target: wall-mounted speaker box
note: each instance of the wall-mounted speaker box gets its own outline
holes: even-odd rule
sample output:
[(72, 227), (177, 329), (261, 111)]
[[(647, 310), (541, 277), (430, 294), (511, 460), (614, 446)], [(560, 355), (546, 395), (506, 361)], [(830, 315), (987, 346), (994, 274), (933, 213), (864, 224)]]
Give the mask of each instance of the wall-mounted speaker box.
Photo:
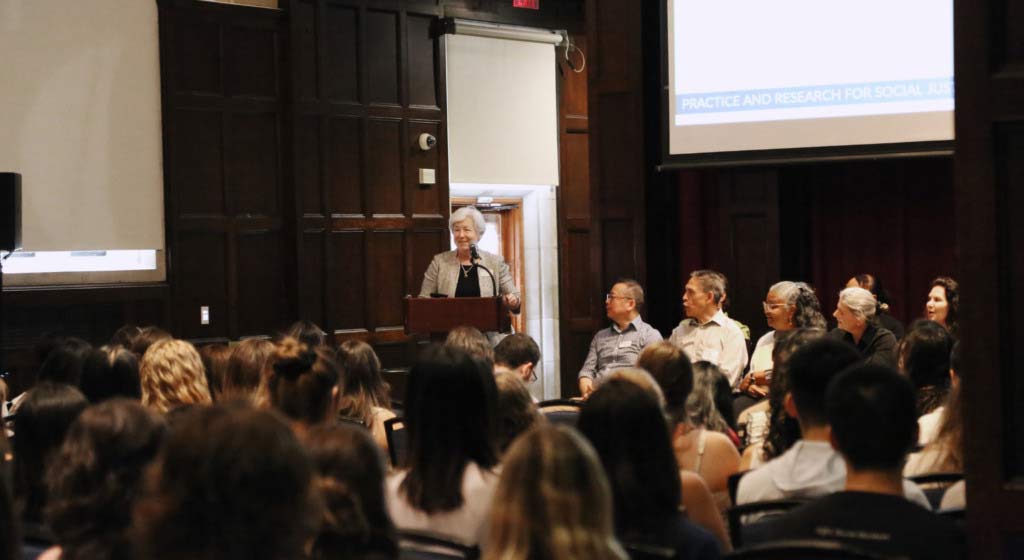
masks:
[(21, 230), (21, 175), (17, 173), (0, 172), (0, 251), (12, 252), (22, 248)]

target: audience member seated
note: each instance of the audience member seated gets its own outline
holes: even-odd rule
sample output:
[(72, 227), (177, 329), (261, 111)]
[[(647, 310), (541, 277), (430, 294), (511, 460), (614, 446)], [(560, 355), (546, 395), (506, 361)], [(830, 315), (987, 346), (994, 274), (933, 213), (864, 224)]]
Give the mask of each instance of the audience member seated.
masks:
[(484, 360), (493, 367), (494, 359), (494, 347), (489, 338), (476, 328), (467, 326), (460, 326), (449, 332), (445, 341), (445, 346), (459, 349), (464, 351), (476, 358)]
[(917, 434), (914, 391), (910, 383), (891, 368), (871, 365), (856, 367), (841, 374), (830, 383), (826, 398), (826, 418), (832, 429), (830, 439), (847, 467), (843, 490), (817, 499), (755, 529), (747, 532), (754, 542), (757, 538), (777, 540), (824, 537), (846, 543), (867, 551), (892, 557), (928, 560), (964, 558), (965, 554), (964, 534), (955, 523), (907, 501), (904, 497), (904, 481), (900, 472), (908, 451), (915, 445)]
[(800, 439), (800, 428), (796, 419), (785, 412), (784, 399), (790, 390), (788, 371), (788, 362), (793, 353), (802, 346), (825, 335), (825, 330), (817, 328), (800, 328), (782, 333), (775, 342), (773, 349), (773, 375), (768, 399), (746, 410), (738, 421), (743, 431), (746, 445), (741, 458), (740, 471), (750, 470), (782, 454)]
[(315, 425), (336, 419), (339, 400), (340, 369), (334, 358), (334, 352), (324, 346), (312, 349), (298, 340), (286, 337), (277, 344), (267, 379), (267, 395), (270, 406), (283, 414), (292, 424), (293, 429), (300, 434)]
[(717, 367), (707, 362), (699, 362), (693, 365), (693, 389), (686, 400), (687, 423), (677, 425), (673, 438), (675, 454), (680, 467), (699, 475), (706, 481), (721, 511), (729, 507), (728, 478), (738, 471), (740, 456), (733, 439), (728, 435), (731, 430), (715, 404), (714, 387), (723, 374)]
[(722, 308), (726, 298), (727, 280), (723, 274), (710, 270), (693, 271), (684, 289), (683, 305), (686, 318), (671, 333), (669, 341), (684, 350), (691, 362), (708, 361), (718, 366), (725, 374), (731, 387), (737, 386), (748, 361), (748, 356), (745, 336), (738, 324), (726, 316)]
[(659, 331), (642, 320), (640, 312), (644, 303), (644, 290), (637, 281), (629, 279), (624, 279), (616, 282), (605, 296), (606, 317), (613, 323), (607, 328), (598, 331), (592, 339), (587, 356), (581, 369), (577, 375), (578, 387), (582, 398), (586, 399), (606, 374), (617, 369), (634, 366), (639, 355), (645, 347), (663, 339)]
[(941, 276), (934, 279), (930, 285), (930, 289), (925, 307), (925, 318), (936, 322), (946, 328), (954, 338), (958, 338), (959, 300), (959, 286), (956, 280), (949, 277)]
[[(678, 466), (673, 453), (663, 408), (651, 391), (659, 391), (655, 381), (643, 370), (631, 370), (648, 378), (642, 386), (627, 376), (619, 376), (619, 370), (606, 379), (591, 396), (581, 410), (579, 430), (590, 440), (599, 456), (611, 483), (617, 536), (624, 542), (667, 548), (676, 551), (677, 558), (719, 558), (719, 545), (711, 534), (688, 520), (680, 511), (682, 492)], [(728, 540), (723, 540), (722, 547), (728, 551)]]
[(326, 333), (314, 322), (307, 320), (299, 320), (292, 324), (287, 331), (281, 338), (291, 338), (297, 340), (312, 350), (326, 345), (327, 339)]
[(398, 529), (428, 530), (469, 545), (478, 545), (482, 541), (498, 477), (494, 470), (498, 462), (495, 447), (495, 411), (496, 391), (492, 365), (486, 365), (463, 350), (447, 346), (433, 346), (426, 349), (410, 370), (404, 413), (409, 448), (403, 466), (388, 476), (386, 487), (389, 512)]
[(804, 282), (782, 281), (771, 286), (763, 303), (763, 308), (768, 325), (772, 329), (757, 341), (750, 362), (748, 373), (739, 381), (733, 405), (734, 416), (738, 417), (744, 410), (757, 403), (764, 400), (769, 393), (773, 370), (773, 349), (778, 336), (795, 328), (825, 328), (826, 323), (821, 311), (820, 304), (812, 288)]
[(829, 332), (829, 337), (851, 343), (863, 357), (863, 363), (896, 367), (896, 338), (892, 333), (883, 327), (878, 326), (876, 315), (877, 301), (871, 293), (859, 287), (846, 288), (840, 292), (836, 310), (833, 314), (838, 323), (838, 327)]
[(917, 396), (920, 432), (919, 445), (925, 445), (935, 438), (946, 401), (954, 378), (950, 364), (953, 340), (946, 329), (936, 322), (928, 320), (919, 320), (914, 323), (909, 332), (898, 346), (898, 364), (900, 369), (911, 381), (917, 392)]
[(495, 498), (502, 505), (492, 511), (489, 532), (483, 553), (483, 560), (586, 559), (591, 560), (626, 560), (627, 556), (613, 535), (612, 496), (606, 476), (592, 447), (572, 429), (548, 425), (541, 425), (522, 436), (511, 446), (505, 459)]
[(318, 534), (312, 545), (311, 558), (315, 560), (384, 560), (397, 558), (398, 548), (394, 526), (388, 515), (384, 497), (384, 483), (385, 467), (381, 451), (367, 432), (357, 426), (345, 424), (322, 424), (310, 429), (305, 438), (305, 444), (311, 455), (318, 474), (318, 486), (324, 505), (323, 517)]
[(115, 331), (108, 342), (108, 346), (114, 347), (119, 346), (131, 350), (134, 341), (142, 332), (141, 328), (132, 324), (128, 324), (121, 327)]
[(47, 490), (44, 478), (47, 467), (59, 449), (70, 426), (82, 411), (88, 406), (88, 402), (79, 390), (69, 385), (43, 381), (28, 391), (14, 421), (15, 436), (13, 442), (14, 464), (14, 497), (24, 536), (45, 534), (43, 514), (47, 499)]
[(41, 556), (41, 560), (66, 560), (91, 559), (128, 560), (135, 557), (131, 552), (129, 534), (133, 506), (140, 493), (145, 468), (156, 456), (164, 439), (165, 423), (161, 416), (146, 409), (137, 400), (113, 399), (86, 409), (71, 426), (59, 451), (49, 465), (47, 476), (49, 492), (46, 509), (46, 517), (58, 545)]
[(122, 397), (137, 400), (141, 400), (141, 389), (139, 373), (139, 360), (131, 351), (119, 346), (104, 346), (91, 352), (83, 365), (80, 383), (80, 389), (91, 403), (99, 403), (113, 398)]
[(337, 360), (341, 370), (339, 413), (342, 417), (353, 419), (361, 423), (371, 431), (374, 439), (382, 449), (387, 449), (387, 440), (384, 425), (385, 421), (395, 417), (395, 413), (390, 410), (390, 388), (381, 375), (381, 364), (377, 355), (369, 344), (356, 340), (346, 340), (337, 349)]
[[(742, 504), (772, 500), (815, 497), (841, 490), (846, 480), (846, 468), (841, 457), (831, 445), (831, 429), (825, 413), (825, 395), (829, 382), (845, 369), (860, 364), (864, 360), (855, 349), (843, 342), (827, 338), (812, 342), (797, 350), (789, 360), (788, 371), (790, 390), (783, 403), (788, 414), (798, 419), (802, 436), (788, 451), (741, 477), (737, 492), (737, 503)], [(928, 508), (928, 502), (922, 491), (910, 481), (904, 481), (905, 493), (908, 499)]]
[(131, 339), (131, 345), (127, 347), (141, 360), (150, 347), (157, 342), (165, 340), (169, 340), (173, 338), (167, 331), (155, 326), (148, 326), (141, 328), (136, 336)]
[(197, 348), (203, 364), (208, 387), (213, 401), (220, 401), (222, 396), (224, 379), (232, 351), (231, 347), (226, 344), (219, 343), (215, 344), (207, 344)]
[(136, 557), (157, 560), (197, 559), (202, 560), (289, 560), (306, 557), (306, 548), (315, 536), (322, 510), (313, 487), (315, 472), (312, 461), (286, 423), (271, 411), (255, 409), (245, 403), (236, 402), (205, 407), (193, 407), (178, 414), (165, 446), (146, 481), (144, 494), (136, 503), (134, 519)]
[(496, 411), (497, 415), (497, 447), (500, 452), (504, 453), (516, 437), (530, 429), (533, 425), (541, 421), (543, 417), (521, 378), (514, 371), (505, 371), (494, 374), (497, 391)]
[(853, 277), (847, 282), (846, 287), (859, 287), (869, 291), (877, 299), (876, 316), (880, 325), (893, 333), (897, 340), (902, 339), (905, 331), (903, 324), (897, 319), (891, 315), (890, 310), (891, 301), (889, 293), (885, 288), (881, 279), (871, 274), (863, 273)]
[[(964, 442), (961, 391), (961, 384), (958, 376), (960, 357), (959, 342), (953, 345), (951, 361), (953, 380), (947, 403), (941, 409), (941, 415), (936, 435), (919, 452), (910, 454), (903, 475), (908, 477), (933, 473), (964, 473)], [(927, 425), (922, 425), (922, 418), (918, 418), (919, 430), (924, 430)]]
[(529, 335), (524, 333), (516, 333), (503, 338), (494, 349), (494, 357), (495, 373), (506, 371), (514, 373), (525, 383), (530, 383), (536, 380), (536, 370), (541, 356), (539, 347)]
[[(37, 374), (37, 382), (48, 382), (58, 384), (65, 384), (75, 387), (79, 387), (83, 368), (86, 361), (93, 350), (91, 345), (85, 341), (75, 337), (53, 337), (44, 341), (38, 350), (42, 359), (40, 368)], [(27, 391), (13, 398), (9, 407), (9, 414), (16, 414), (28, 393)]]
[(268, 373), (268, 368), (275, 351), (275, 346), (272, 342), (262, 339), (246, 339), (234, 346), (231, 352), (222, 381), (221, 392), (218, 398), (220, 401), (239, 400), (246, 400), (251, 403), (260, 405), (265, 404), (267, 397), (266, 377)]
[(164, 414), (177, 406), (196, 404), (208, 404), (212, 402), (201, 359), (195, 348), (187, 341), (172, 339), (163, 339), (152, 344), (143, 356), (140, 363), (140, 376), (142, 399), (142, 404)]

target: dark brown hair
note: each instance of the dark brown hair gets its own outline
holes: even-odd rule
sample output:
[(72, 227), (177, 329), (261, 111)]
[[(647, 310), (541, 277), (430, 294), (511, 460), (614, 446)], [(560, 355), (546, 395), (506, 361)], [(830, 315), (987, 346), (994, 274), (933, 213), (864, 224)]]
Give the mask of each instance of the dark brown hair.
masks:
[(381, 363), (373, 348), (367, 343), (357, 340), (346, 340), (338, 347), (337, 360), (341, 370), (341, 394), (339, 412), (342, 416), (358, 420), (368, 427), (373, 421), (373, 407), (390, 408), (390, 388), (381, 376)]
[(339, 369), (330, 351), (322, 346), (312, 351), (304, 344), (292, 338), (285, 338), (277, 346), (269, 373), (267, 383), (270, 405), (292, 419), (309, 424), (322, 422), (329, 417), (331, 405), (334, 396), (333, 392), (340, 379)]
[(224, 376), (222, 391), (222, 399), (239, 398), (248, 399), (254, 402), (261, 386), (265, 381), (266, 369), (275, 351), (275, 345), (268, 340), (260, 339), (246, 339), (233, 347)]

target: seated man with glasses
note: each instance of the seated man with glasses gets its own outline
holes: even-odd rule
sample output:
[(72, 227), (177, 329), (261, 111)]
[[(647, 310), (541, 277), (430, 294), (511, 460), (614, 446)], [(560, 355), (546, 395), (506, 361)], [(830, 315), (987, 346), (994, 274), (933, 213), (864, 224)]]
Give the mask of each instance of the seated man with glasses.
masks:
[(596, 382), (608, 373), (617, 369), (634, 366), (640, 353), (649, 344), (663, 340), (662, 335), (655, 329), (640, 318), (640, 310), (644, 301), (643, 288), (634, 280), (625, 279), (617, 282), (606, 296), (605, 303), (607, 317), (612, 321), (612, 325), (598, 332), (592, 340), (586, 361), (578, 375), (580, 393), (586, 399), (594, 389)]
[(538, 344), (526, 333), (515, 333), (502, 339), (494, 349), (494, 371), (496, 375), (506, 371), (514, 374), (525, 383), (530, 383), (537, 380), (536, 370), (541, 356)]

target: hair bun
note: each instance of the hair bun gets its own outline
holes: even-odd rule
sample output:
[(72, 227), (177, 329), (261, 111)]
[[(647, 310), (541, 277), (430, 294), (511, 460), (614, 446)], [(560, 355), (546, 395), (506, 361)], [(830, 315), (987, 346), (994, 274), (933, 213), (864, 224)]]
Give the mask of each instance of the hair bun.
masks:
[(273, 366), (275, 373), (286, 378), (293, 379), (313, 369), (317, 359), (317, 353), (308, 350), (300, 353), (298, 356), (280, 361)]

